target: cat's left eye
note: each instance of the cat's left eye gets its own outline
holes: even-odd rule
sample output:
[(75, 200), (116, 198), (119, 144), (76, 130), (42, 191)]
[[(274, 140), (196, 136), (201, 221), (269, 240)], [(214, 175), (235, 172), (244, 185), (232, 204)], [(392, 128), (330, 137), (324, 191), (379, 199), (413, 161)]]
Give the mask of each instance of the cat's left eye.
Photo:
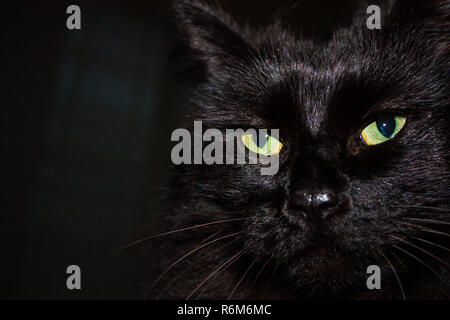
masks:
[(395, 137), (400, 131), (406, 123), (406, 117), (387, 114), (383, 114), (378, 116), (376, 120), (364, 128), (361, 133), (361, 137), (364, 142), (369, 146), (380, 144), (389, 140)]
[(283, 144), (279, 140), (274, 137), (267, 134), (261, 137), (257, 134), (250, 133), (242, 135), (242, 142), (247, 148), (253, 152), (264, 155), (273, 155), (277, 154), (282, 150)]

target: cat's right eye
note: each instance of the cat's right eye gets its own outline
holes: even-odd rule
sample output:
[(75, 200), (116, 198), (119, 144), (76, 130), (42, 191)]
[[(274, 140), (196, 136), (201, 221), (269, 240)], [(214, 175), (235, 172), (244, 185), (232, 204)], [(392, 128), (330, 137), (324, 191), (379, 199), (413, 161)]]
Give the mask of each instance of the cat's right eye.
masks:
[(397, 135), (406, 123), (406, 117), (400, 116), (391, 115), (379, 115), (376, 120), (364, 128), (361, 133), (361, 137), (365, 144), (369, 146), (377, 145), (392, 139)]

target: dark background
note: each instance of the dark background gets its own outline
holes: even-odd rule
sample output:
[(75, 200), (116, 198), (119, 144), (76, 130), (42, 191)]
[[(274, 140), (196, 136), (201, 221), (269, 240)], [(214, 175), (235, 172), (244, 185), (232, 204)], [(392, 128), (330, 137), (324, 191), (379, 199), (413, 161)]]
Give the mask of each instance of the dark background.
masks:
[[(110, 255), (120, 247), (143, 236), (146, 226), (152, 223), (161, 193), (160, 187), (165, 186), (170, 160), (170, 133), (182, 125), (187, 85), (176, 74), (183, 62), (179, 55), (180, 40), (168, 11), (169, 1), (110, 1), (41, 1), (9, 3), (2, 10), (2, 69), (1, 137), (2, 189), (0, 221), (0, 298), (15, 299), (79, 298), (84, 299), (116, 299), (138, 298), (136, 285), (139, 281), (139, 254), (135, 247), (114, 256)], [(326, 38), (331, 33), (329, 15), (343, 9), (341, 1), (302, 1), (297, 18), (303, 22), (306, 31)], [(260, 25), (266, 23), (281, 1), (244, 0), (228, 0), (219, 2), (240, 21)], [(66, 267), (73, 264), (80, 265), (82, 274), (82, 290), (69, 291), (66, 287)], [(82, 29), (71, 31), (66, 28), (66, 9), (71, 3), (81, 7)]]

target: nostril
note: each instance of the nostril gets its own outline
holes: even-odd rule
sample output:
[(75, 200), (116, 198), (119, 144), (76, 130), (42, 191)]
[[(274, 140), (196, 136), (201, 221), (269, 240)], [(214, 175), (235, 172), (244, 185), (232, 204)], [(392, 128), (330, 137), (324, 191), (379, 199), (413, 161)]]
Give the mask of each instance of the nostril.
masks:
[(293, 196), (291, 200), (292, 204), (296, 207), (300, 207), (300, 208), (305, 210), (305, 212), (307, 208), (312, 206), (313, 202), (313, 198), (312, 194), (304, 191), (296, 191)]
[(317, 215), (324, 219), (329, 213), (330, 208), (336, 207), (338, 203), (337, 197), (335, 193), (329, 190), (324, 190), (316, 192), (304, 191), (299, 190), (293, 195), (292, 202), (293, 207), (299, 209), (303, 211), (308, 215), (317, 216)]
[(314, 206), (319, 207), (331, 207), (335, 205), (336, 205), (337, 201), (336, 195), (332, 192), (328, 191), (326, 192), (321, 192), (316, 194), (312, 196), (314, 199)]
[(297, 206), (306, 208), (321, 207), (327, 207), (334, 206), (337, 201), (337, 197), (333, 192), (329, 191), (313, 192), (299, 191), (294, 194), (293, 203)]

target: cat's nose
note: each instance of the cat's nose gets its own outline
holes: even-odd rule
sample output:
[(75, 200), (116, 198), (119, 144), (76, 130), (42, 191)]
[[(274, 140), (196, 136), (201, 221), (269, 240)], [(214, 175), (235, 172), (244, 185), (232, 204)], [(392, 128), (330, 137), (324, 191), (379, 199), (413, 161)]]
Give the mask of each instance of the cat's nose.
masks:
[(303, 191), (298, 190), (293, 194), (292, 202), (294, 209), (300, 210), (304, 212), (305, 214), (311, 218), (323, 220), (324, 219), (333, 213), (338, 205), (338, 198), (334, 192), (330, 190), (323, 190), (315, 192)]

